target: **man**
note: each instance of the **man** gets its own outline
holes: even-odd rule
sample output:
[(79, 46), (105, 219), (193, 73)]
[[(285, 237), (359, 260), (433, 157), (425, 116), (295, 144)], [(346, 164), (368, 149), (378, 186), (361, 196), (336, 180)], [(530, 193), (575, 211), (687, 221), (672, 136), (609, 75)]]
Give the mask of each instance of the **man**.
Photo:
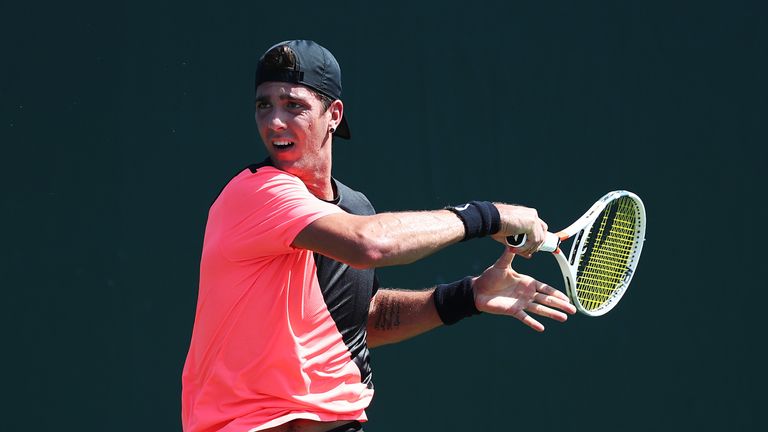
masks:
[[(256, 124), (269, 157), (263, 162), (246, 168), (229, 182), (210, 209), (201, 259), (200, 288), (192, 341), (183, 374), (182, 416), (185, 432), (221, 431), (359, 431), (373, 394), (368, 348), (399, 341), (481, 312), (512, 315), (539, 332), (544, 328), (528, 312), (561, 321), (576, 311), (564, 294), (510, 268), (515, 253), (530, 257), (543, 241), (546, 225), (532, 208), (476, 201), (454, 208), (431, 211), (376, 214), (366, 197), (331, 177), (333, 136), (350, 138), (350, 129), (343, 115), (340, 69), (331, 53), (313, 41), (285, 41), (270, 48), (259, 61), (256, 76)], [(508, 235), (527, 234), (527, 243), (518, 249), (507, 248), (497, 262), (480, 275), (422, 291), (380, 289), (373, 268), (411, 263), (455, 242), (490, 235), (503, 243)]]

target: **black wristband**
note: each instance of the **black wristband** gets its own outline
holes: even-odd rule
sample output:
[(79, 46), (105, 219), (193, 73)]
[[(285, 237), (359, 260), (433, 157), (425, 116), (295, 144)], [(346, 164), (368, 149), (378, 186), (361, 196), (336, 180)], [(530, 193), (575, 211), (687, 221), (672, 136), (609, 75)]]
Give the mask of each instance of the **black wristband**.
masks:
[(462, 241), (485, 236), (495, 234), (500, 230), (501, 223), (501, 219), (499, 211), (493, 203), (485, 201), (472, 201), (466, 204), (458, 206), (449, 206), (445, 208), (455, 213), (461, 220), (465, 228), (465, 235)]
[(476, 307), (474, 299), (474, 293), (472, 287), (472, 281), (473, 277), (469, 276), (461, 280), (447, 284), (442, 284), (437, 286), (434, 291), (433, 297), (437, 312), (442, 321), (445, 325), (452, 325), (464, 318), (482, 313)]

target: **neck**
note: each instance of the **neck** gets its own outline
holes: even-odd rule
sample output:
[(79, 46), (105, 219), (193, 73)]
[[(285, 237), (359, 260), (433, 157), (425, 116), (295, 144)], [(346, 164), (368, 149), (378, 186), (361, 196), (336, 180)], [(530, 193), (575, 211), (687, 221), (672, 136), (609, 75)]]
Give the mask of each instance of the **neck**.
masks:
[(330, 174), (326, 177), (322, 178), (316, 178), (308, 179), (300, 177), (303, 182), (311, 193), (318, 198), (325, 201), (332, 201), (335, 197), (334, 191)]
[(321, 200), (332, 201), (335, 197), (335, 193), (332, 182), (332, 173), (331, 138), (328, 134), (321, 149), (321, 157), (317, 159), (313, 166), (297, 175), (307, 187), (310, 192)]
[(321, 163), (293, 173), (295, 175), (301, 179), (311, 193), (318, 198), (326, 201), (330, 201), (334, 199), (335, 195), (332, 183), (331, 166), (330, 157)]

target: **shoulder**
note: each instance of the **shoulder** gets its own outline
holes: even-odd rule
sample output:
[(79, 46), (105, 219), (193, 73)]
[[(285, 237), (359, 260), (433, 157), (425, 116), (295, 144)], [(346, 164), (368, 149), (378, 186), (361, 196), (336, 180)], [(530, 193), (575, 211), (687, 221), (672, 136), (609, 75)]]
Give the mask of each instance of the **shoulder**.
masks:
[(231, 179), (219, 194), (219, 198), (233, 196), (251, 196), (264, 194), (269, 195), (281, 194), (290, 191), (309, 194), (308, 190), (302, 181), (298, 177), (268, 165), (261, 163), (246, 167)]
[(347, 186), (338, 180), (334, 178), (339, 198), (338, 206), (350, 213), (358, 215), (371, 215), (375, 214), (375, 209), (369, 200), (366, 195)]

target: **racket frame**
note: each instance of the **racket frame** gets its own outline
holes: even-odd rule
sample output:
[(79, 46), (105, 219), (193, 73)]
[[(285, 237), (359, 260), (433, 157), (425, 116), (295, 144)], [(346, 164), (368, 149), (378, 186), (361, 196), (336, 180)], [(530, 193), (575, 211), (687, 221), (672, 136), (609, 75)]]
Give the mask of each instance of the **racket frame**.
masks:
[[(642, 200), (634, 193), (624, 190), (616, 190), (608, 193), (601, 198), (578, 219), (569, 226), (555, 234), (559, 241), (557, 246), (553, 250), (546, 244), (539, 250), (552, 252), (561, 270), (567, 294), (580, 313), (590, 316), (600, 316), (610, 311), (619, 301), (626, 291), (633, 276), (639, 260), (645, 238), (646, 216)], [(584, 250), (584, 241), (590, 236), (592, 228), (603, 210), (612, 202), (622, 197), (628, 197), (635, 202), (636, 220), (636, 238), (638, 238), (631, 253), (627, 272), (619, 285), (602, 305), (592, 310), (587, 310), (578, 299), (577, 286), (577, 269)], [(570, 238), (574, 238), (567, 258), (558, 244)]]

